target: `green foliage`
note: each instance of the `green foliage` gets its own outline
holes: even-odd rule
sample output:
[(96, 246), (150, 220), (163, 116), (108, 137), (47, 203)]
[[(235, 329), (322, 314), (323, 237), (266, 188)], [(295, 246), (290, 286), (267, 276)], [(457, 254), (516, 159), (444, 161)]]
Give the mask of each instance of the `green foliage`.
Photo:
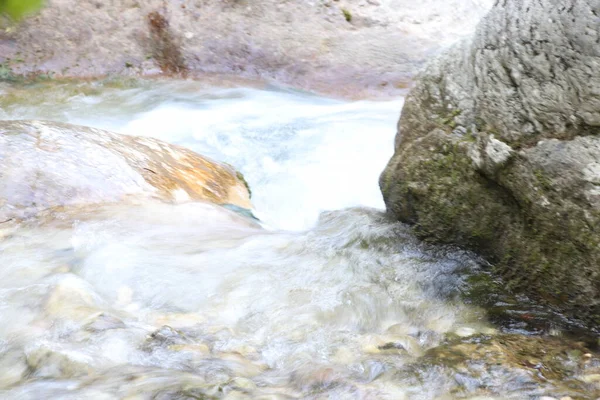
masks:
[(11, 59), (7, 58), (4, 62), (0, 63), (0, 82), (7, 82), (21, 84), (28, 84), (37, 83), (53, 79), (53, 72), (41, 73), (43, 72), (31, 72), (24, 75), (15, 73), (13, 69), (14, 64), (24, 62), (22, 58), (19, 57)]
[(236, 170), (236, 175), (239, 180), (243, 183), (248, 191), (250, 199), (252, 196), (252, 192), (249, 185), (244, 176), (241, 172), (237, 171)]
[(35, 12), (39, 10), (43, 6), (44, 0), (0, 0), (0, 14), (4, 14), (13, 20), (18, 21), (26, 16)]
[(4, 63), (0, 63), (0, 82), (6, 81), (11, 82), (15, 80), (15, 77), (12, 70), (8, 64)]
[(352, 15), (350, 11), (344, 8), (342, 8), (342, 12), (347, 22), (351, 22), (352, 20)]

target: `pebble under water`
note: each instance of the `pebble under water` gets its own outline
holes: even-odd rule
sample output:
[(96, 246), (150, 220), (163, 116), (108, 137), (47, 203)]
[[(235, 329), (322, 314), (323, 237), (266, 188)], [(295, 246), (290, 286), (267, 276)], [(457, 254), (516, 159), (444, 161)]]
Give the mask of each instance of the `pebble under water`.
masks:
[(258, 223), (219, 206), (204, 203), (115, 205), (56, 212), (41, 222), (0, 226), (0, 399), (322, 399), (595, 399), (600, 397), (600, 363), (593, 340), (569, 336), (557, 317), (519, 297), (487, 294), (499, 284), (488, 277), (478, 259), (466, 251), (421, 243), (412, 236), (409, 227), (386, 218), (376, 179), (393, 151), (395, 124), (403, 100), (348, 102), (280, 89), (214, 88), (195, 82), (152, 81), (124, 86), (104, 83), (0, 86), (0, 119), (38, 118), (71, 122), (131, 134), (153, 136), (236, 166), (244, 173), (252, 189)]

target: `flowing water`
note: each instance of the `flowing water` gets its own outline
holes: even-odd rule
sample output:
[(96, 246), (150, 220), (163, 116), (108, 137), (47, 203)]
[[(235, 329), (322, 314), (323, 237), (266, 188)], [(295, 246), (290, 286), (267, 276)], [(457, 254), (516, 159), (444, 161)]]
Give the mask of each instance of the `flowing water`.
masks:
[[(500, 295), (477, 303), (473, 295), (495, 285), (476, 286), (485, 276), (476, 257), (460, 250), (426, 245), (413, 238), (408, 227), (386, 219), (376, 180), (392, 152), (396, 120), (403, 100), (348, 102), (280, 89), (214, 88), (195, 82), (140, 82), (126, 87), (98, 83), (0, 87), (0, 119), (38, 118), (72, 122), (130, 134), (153, 136), (235, 165), (250, 183), (259, 224), (223, 208), (205, 203), (110, 205), (60, 214), (43, 224), (26, 224), (0, 230), (0, 399), (440, 399), (541, 399), (546, 396), (596, 399), (600, 394), (600, 363), (589, 343), (566, 338), (559, 323), (549, 322), (537, 330), (531, 320), (548, 320), (551, 313), (531, 305), (526, 309)], [(499, 325), (490, 312), (494, 308), (518, 317)]]

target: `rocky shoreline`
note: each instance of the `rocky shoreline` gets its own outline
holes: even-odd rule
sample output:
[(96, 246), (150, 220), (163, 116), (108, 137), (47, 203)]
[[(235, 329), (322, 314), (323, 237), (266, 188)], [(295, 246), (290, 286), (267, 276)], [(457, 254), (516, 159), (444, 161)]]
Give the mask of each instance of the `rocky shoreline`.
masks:
[(144, 2), (133, 0), (114, 2), (59, 0), (49, 0), (42, 11), (0, 35), (0, 68), (17, 75), (43, 74), (58, 78), (83, 78), (113, 76), (164, 76), (174, 75), (197, 79), (213, 76), (224, 76), (269, 82), (346, 97), (376, 97), (402, 94), (408, 83), (426, 60), (459, 38), (469, 34), (490, 4), (490, 0), (454, 1), (442, 3), (431, 1), (416, 5), (406, 0), (339, 0), (292, 1), (202, 0), (190, 2), (153, 0)]

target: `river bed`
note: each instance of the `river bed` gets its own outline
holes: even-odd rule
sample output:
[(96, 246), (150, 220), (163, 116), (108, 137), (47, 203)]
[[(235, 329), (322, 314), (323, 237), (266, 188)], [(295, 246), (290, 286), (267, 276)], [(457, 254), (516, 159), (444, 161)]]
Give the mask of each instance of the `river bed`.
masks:
[[(469, 252), (418, 242), (405, 225), (387, 219), (376, 180), (392, 153), (396, 121), (404, 99), (384, 101), (344, 101), (281, 88), (221, 88), (190, 81), (143, 81), (123, 85), (104, 82), (0, 86), (0, 119), (47, 119), (103, 128), (121, 133), (155, 137), (236, 166), (250, 184), (257, 223), (218, 206), (205, 203), (113, 205), (57, 214), (49, 221), (5, 228), (0, 233), (0, 399), (488, 399), (599, 398), (600, 366), (592, 340), (568, 337), (556, 316), (520, 298), (495, 297), (492, 305), (518, 318), (493, 318), (489, 301), (475, 301), (473, 293), (491, 288), (477, 284), (486, 276), (484, 263)], [(540, 319), (540, 329), (530, 321)]]

